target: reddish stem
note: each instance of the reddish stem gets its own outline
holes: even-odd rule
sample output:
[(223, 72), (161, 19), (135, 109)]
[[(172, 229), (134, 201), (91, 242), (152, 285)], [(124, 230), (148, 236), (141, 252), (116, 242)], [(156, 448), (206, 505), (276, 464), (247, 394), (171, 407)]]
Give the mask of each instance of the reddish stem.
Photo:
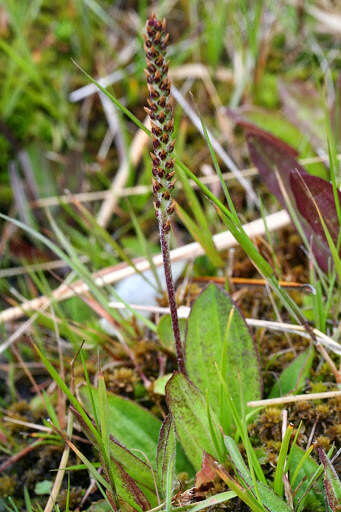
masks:
[(171, 318), (174, 336), (177, 359), (178, 364), (178, 368), (181, 373), (186, 374), (183, 350), (183, 346), (181, 340), (180, 330), (177, 311), (174, 286), (169, 253), (169, 233), (165, 231), (165, 225), (159, 215), (158, 217), (160, 229), (160, 237), (162, 256), (167, 289)]

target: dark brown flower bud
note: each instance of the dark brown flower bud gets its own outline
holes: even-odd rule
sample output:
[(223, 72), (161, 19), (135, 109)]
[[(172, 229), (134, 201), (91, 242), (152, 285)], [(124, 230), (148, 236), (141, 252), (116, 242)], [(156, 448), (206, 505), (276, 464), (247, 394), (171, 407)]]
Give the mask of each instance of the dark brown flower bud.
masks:
[(147, 64), (147, 68), (150, 73), (155, 73), (156, 69), (155, 65), (154, 64), (150, 62), (150, 63)]
[(171, 159), (169, 160), (165, 163), (165, 167), (168, 169), (172, 169), (174, 166), (174, 161), (175, 160)]
[(161, 96), (158, 102), (158, 105), (162, 108), (164, 108), (166, 104), (166, 98), (163, 96)]
[(154, 37), (154, 41), (157, 45), (160, 41), (161, 37), (161, 32), (160, 31), (156, 32), (156, 33)]
[(152, 111), (156, 111), (157, 109), (157, 108), (154, 102), (149, 98), (147, 98), (147, 102), (149, 107)]
[(150, 84), (148, 84), (148, 87), (150, 95), (151, 98), (155, 98), (155, 99), (159, 98), (160, 95), (158, 91)]
[(161, 54), (157, 54), (157, 52), (156, 51), (156, 55), (155, 55), (151, 58), (154, 58), (155, 62), (155, 65), (159, 67), (162, 67), (164, 62), (163, 56)]
[(150, 155), (154, 166), (158, 166), (160, 165), (160, 161), (154, 153), (150, 152)]
[(161, 75), (159, 70), (156, 70), (156, 71), (154, 75), (154, 79), (155, 83), (159, 83), (161, 79)]
[(167, 208), (167, 212), (170, 216), (171, 215), (174, 213), (175, 209), (175, 205), (174, 200), (169, 207)]
[(162, 111), (158, 114), (157, 118), (160, 123), (164, 123), (166, 116), (164, 111)]
[(168, 132), (172, 132), (173, 131), (174, 123), (173, 119), (171, 119), (164, 125), (164, 129)]
[[(155, 63), (161, 56), (162, 61), (162, 55), (157, 52), (156, 48), (152, 45), (147, 53), (147, 56), (152, 59), (155, 59)], [(159, 66), (158, 63), (157, 65)]]
[(167, 153), (165, 149), (161, 149), (163, 150), (159, 151), (158, 156), (161, 160), (165, 160), (167, 157)]
[(168, 153), (172, 153), (174, 150), (175, 144), (175, 140), (174, 140), (168, 145), (167, 149)]
[(163, 144), (167, 144), (169, 140), (169, 137), (167, 133), (164, 133), (162, 134), (160, 139)]
[(161, 82), (160, 87), (160, 89), (163, 90), (168, 90), (170, 88), (170, 84), (168, 78), (166, 78)]
[(153, 178), (152, 179), (153, 190), (155, 194), (156, 193), (161, 189), (161, 186), (159, 182)]
[(162, 133), (162, 129), (152, 121), (151, 120), (152, 132), (153, 134), (159, 137)]
[(168, 172), (165, 176), (165, 178), (168, 180), (166, 181), (170, 181), (173, 177), (175, 174), (175, 170), (174, 170), (170, 172)]

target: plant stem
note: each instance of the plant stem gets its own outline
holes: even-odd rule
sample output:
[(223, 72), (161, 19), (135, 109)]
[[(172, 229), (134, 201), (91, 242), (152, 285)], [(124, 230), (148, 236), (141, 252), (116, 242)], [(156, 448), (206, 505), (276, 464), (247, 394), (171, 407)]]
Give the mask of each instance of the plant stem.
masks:
[(160, 240), (169, 304), (177, 358), (178, 368), (181, 373), (185, 374), (185, 364), (177, 311), (174, 284), (171, 270), (169, 241), (171, 225), (170, 218), (175, 209), (174, 201), (172, 197), (175, 184), (174, 160), (172, 156), (175, 144), (173, 136), (174, 124), (172, 101), (170, 95), (170, 82), (168, 76), (168, 63), (165, 59), (169, 35), (166, 31), (166, 20), (158, 20), (154, 14), (147, 19), (144, 49), (145, 48), (147, 67), (145, 71), (147, 80), (149, 95), (145, 109), (151, 121), (153, 146), (153, 152), (150, 153), (152, 161), (152, 180), (155, 211), (159, 226)]
[(164, 270), (171, 317), (172, 325), (174, 336), (178, 367), (181, 373), (186, 374), (183, 351), (183, 346), (181, 340), (180, 330), (176, 302), (174, 284), (172, 274), (170, 259), (169, 238), (170, 238), (169, 231), (168, 232), (164, 229), (165, 225), (161, 218), (161, 214), (159, 212), (158, 218), (160, 233), (160, 239)]

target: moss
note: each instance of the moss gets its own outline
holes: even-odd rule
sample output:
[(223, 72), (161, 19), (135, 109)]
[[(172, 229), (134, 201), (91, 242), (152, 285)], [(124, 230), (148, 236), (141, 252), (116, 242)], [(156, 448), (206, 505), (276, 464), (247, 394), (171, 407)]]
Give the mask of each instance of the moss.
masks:
[(77, 507), (80, 503), (85, 491), (80, 487), (75, 486), (70, 489), (69, 493), (67, 489), (63, 489), (59, 494), (57, 499), (57, 503), (61, 510), (66, 510), (67, 501), (69, 498), (69, 509), (73, 509)]
[(134, 390), (135, 385), (138, 379), (138, 377), (135, 370), (125, 367), (113, 369), (111, 369), (104, 372), (105, 383), (108, 390), (115, 393), (132, 394)]
[(10, 496), (14, 493), (16, 486), (17, 481), (15, 476), (11, 476), (5, 475), (0, 477), (0, 496), (5, 498)]

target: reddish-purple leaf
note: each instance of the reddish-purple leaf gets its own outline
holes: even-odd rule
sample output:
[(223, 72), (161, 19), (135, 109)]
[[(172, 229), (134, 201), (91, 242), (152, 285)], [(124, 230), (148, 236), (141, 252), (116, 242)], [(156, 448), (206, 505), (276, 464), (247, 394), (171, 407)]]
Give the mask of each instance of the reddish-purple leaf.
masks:
[[(319, 265), (324, 271), (328, 271), (328, 261), (331, 257), (329, 246), (322, 224), (320, 220), (319, 211), (323, 219), (331, 237), (336, 246), (340, 227), (332, 187), (330, 183), (320, 178), (307, 174), (303, 175), (293, 172), (290, 177), (290, 183), (292, 191), (294, 195), (297, 208), (304, 221), (302, 220), (303, 227), (308, 225), (309, 229), (305, 228), (305, 234), (310, 237), (313, 252)], [(338, 198), (341, 205), (341, 195), (338, 191)]]
[(286, 201), (282, 193), (277, 174), (277, 171), (290, 200), (294, 199), (290, 187), (290, 174), (295, 169), (302, 175), (308, 174), (302, 165), (297, 161), (298, 154), (295, 149), (285, 143), (276, 137), (256, 127), (250, 123), (242, 123), (246, 128), (246, 136), (251, 159), (257, 168), (262, 179), (268, 187), (271, 192), (275, 195), (283, 207), (286, 207)]
[[(330, 234), (336, 245), (340, 228), (335, 203), (332, 186), (324, 180), (318, 177), (310, 175), (300, 175), (297, 173), (292, 173), (290, 177), (290, 182), (299, 212), (310, 224), (313, 231), (327, 243), (327, 240), (319, 217), (318, 210), (319, 210), (324, 220)], [(341, 205), (341, 192), (337, 193)]]
[[(259, 171), (260, 176), (269, 189), (276, 197), (283, 207), (287, 207), (286, 194), (295, 211), (318, 263), (324, 271), (328, 271), (328, 263), (331, 258), (330, 250), (318, 212), (317, 206), (326, 224), (334, 243), (336, 244), (340, 226), (338, 221), (332, 187), (330, 183), (320, 178), (308, 174), (304, 168), (297, 160), (297, 153), (293, 148), (277, 138), (252, 124), (239, 119), (238, 121), (246, 130), (246, 136), (251, 159)], [(279, 185), (281, 180), (283, 187)], [(281, 192), (285, 189), (285, 195)], [(339, 197), (341, 202), (341, 193)]]

